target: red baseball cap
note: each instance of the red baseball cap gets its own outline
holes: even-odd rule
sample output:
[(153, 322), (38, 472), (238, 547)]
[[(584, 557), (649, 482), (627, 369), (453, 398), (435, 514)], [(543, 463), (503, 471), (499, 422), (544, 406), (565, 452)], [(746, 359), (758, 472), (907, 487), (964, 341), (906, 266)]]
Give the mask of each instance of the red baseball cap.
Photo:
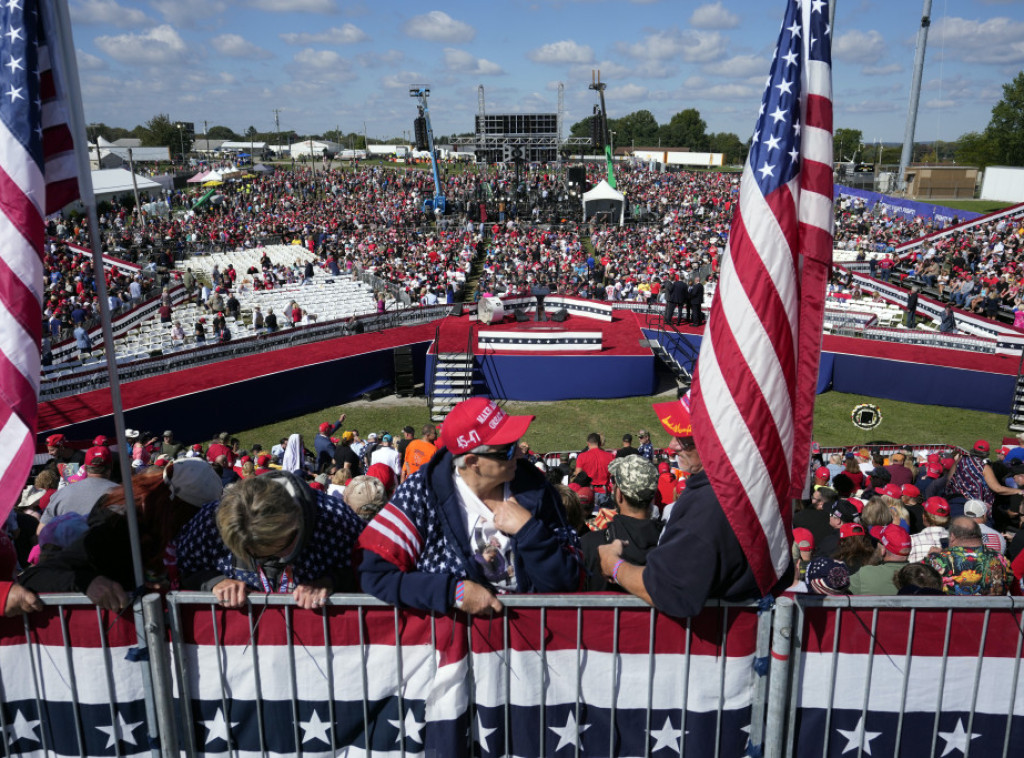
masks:
[(903, 484), (901, 491), (902, 497), (906, 497), (915, 498), (920, 497), (921, 493), (918, 487), (912, 484)]
[(63, 434), (53, 434), (46, 438), (46, 445), (49, 447), (56, 447), (64, 443), (67, 440)]
[(689, 390), (684, 396), (674, 401), (652, 404), (652, 408), (655, 412), (663, 428), (674, 438), (693, 437), (693, 431), (691, 413), (691, 396)]
[(104, 446), (96, 446), (88, 449), (85, 455), (85, 465), (109, 465), (111, 461), (111, 454), (109, 448)]
[(941, 517), (948, 517), (950, 513), (949, 505), (946, 499), (938, 496), (933, 496), (925, 501), (923, 505), (925, 511), (933, 515)]
[(902, 489), (897, 485), (890, 483), (881, 488), (878, 492), (881, 494), (898, 499), (902, 497)]
[(847, 498), (847, 500), (854, 505), (858, 512), (858, 513), (862, 513), (864, 508), (864, 503), (863, 499), (852, 497)]
[(811, 531), (805, 528), (795, 527), (793, 531), (794, 542), (800, 550), (813, 550), (815, 544), (813, 534)]
[(319, 425), (319, 432), (324, 433), (328, 432), (331, 428), (332, 424), (328, 422), (324, 422)]
[(943, 474), (944, 468), (942, 464), (938, 462), (931, 463), (927, 463), (926, 472), (929, 477), (936, 478), (940, 477)]
[(261, 467), (265, 466), (271, 462), (271, 456), (265, 453), (258, 456), (256, 460), (257, 466)]
[(444, 421), (445, 445), (453, 455), (461, 455), (481, 445), (499, 446), (516, 442), (524, 435), (535, 417), (531, 415), (513, 416), (503, 410), (489, 398), (478, 396), (461, 402), (454, 407)]
[(192, 446), (192, 450), (197, 452), (201, 452), (202, 450), (202, 445), (200, 444), (195, 444)]
[(109, 442), (108, 438), (104, 435), (99, 435), (93, 439), (93, 446), (108, 446)]
[(941, 459), (941, 463), (945, 470), (950, 470), (955, 462), (954, 458), (950, 457), (946, 457)]
[(828, 468), (824, 466), (817, 468), (815, 472), (815, 478), (822, 478), (826, 479), (830, 478), (830, 472)]
[(986, 454), (990, 452), (990, 447), (988, 442), (984, 440), (977, 440), (973, 447), (973, 451), (977, 453), (982, 453)]
[(895, 555), (905, 556), (909, 555), (911, 548), (911, 538), (907, 531), (898, 525), (892, 524), (883, 527), (878, 526), (871, 528), (871, 536), (880, 541), (887, 550)]
[(841, 539), (854, 536), (866, 536), (867, 533), (862, 525), (858, 523), (845, 523), (840, 526), (839, 533)]

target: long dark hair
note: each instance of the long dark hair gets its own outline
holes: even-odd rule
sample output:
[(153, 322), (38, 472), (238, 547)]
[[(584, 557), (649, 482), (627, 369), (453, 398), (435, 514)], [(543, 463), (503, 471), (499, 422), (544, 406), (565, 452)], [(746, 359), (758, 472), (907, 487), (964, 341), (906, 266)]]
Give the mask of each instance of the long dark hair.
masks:
[[(141, 551), (144, 568), (155, 573), (162, 573), (164, 552), (168, 544), (198, 511), (197, 507), (170, 496), (170, 490), (163, 477), (163, 469), (138, 474), (131, 479), (135, 506), (138, 518)], [(126, 504), (124, 484), (112, 489), (99, 500), (96, 507), (123, 512)]]

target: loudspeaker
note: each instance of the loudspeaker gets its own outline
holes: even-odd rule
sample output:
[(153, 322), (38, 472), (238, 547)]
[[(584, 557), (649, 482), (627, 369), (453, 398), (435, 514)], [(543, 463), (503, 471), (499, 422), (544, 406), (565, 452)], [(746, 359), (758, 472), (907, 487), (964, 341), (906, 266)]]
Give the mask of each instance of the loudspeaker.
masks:
[(582, 166), (570, 166), (567, 173), (568, 183), (572, 185), (582, 185), (586, 180), (586, 169)]
[(451, 310), (450, 315), (457, 317), (461, 317), (463, 314), (463, 303), (454, 303)]
[(527, 322), (530, 320), (528, 315), (524, 309), (520, 308), (515, 308), (515, 318), (516, 322)]
[(563, 307), (551, 314), (551, 320), (554, 322), (565, 322), (568, 316), (567, 309)]

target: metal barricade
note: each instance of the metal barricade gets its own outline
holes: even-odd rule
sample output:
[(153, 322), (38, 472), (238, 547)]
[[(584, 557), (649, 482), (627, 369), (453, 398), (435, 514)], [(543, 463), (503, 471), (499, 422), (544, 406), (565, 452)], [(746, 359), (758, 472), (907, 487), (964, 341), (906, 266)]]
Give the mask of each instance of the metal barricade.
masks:
[[(1023, 597), (885, 597), (875, 596), (831, 597), (805, 596), (795, 600), (791, 624), (782, 611), (788, 600), (781, 600), (775, 615), (774, 639), (779, 645), (792, 638), (792, 658), (773, 653), (768, 726), (779, 728), (766, 743), (780, 748), (781, 729), (786, 729), (784, 748), (765, 751), (770, 756), (886, 755), (896, 758), (957, 755), (1011, 756), (1020, 754), (1019, 742), (1024, 732), (1024, 684), (1021, 679)], [(776, 692), (775, 683), (788, 680), (788, 687)]]
[[(170, 742), (160, 742), (158, 724), (172, 725), (168, 710), (158, 714), (160, 700), (169, 708), (171, 701), (167, 678), (149, 676), (147, 655), (142, 654), (131, 609), (120, 615), (97, 609), (86, 596), (75, 594), (44, 595), (46, 610), (30, 615), (0, 619), (0, 734), (4, 734), (3, 756), (7, 757), (25, 754), (56, 756), (110, 755), (127, 756), (177, 754), (174, 730), (166, 732)], [(160, 596), (152, 595), (141, 599), (147, 635), (166, 654), (166, 633)]]
[(759, 614), (757, 606), (715, 603), (694, 619), (680, 621), (662, 615), (634, 597), (606, 595), (504, 596), (505, 612), (490, 618), (430, 614), (391, 608), (368, 596), (334, 595), (322, 611), (296, 610), (290, 596), (253, 595), (244, 610), (224, 610), (209, 593), (172, 593), (168, 599), (185, 754), (225, 751), (237, 755), (357, 754), (512, 755), (577, 755), (737, 755), (759, 746), (763, 730), (771, 612)]

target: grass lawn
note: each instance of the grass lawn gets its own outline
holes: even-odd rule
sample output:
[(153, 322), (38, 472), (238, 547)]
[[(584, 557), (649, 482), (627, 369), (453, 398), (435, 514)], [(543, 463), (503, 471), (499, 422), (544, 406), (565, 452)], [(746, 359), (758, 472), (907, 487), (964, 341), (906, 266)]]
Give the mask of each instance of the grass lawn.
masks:
[(1014, 204), (997, 201), (985, 200), (936, 200), (935, 204), (950, 208), (985, 214), (1001, 210)]
[[(1007, 415), (1002, 415), (899, 402), (832, 392), (817, 397), (815, 417), (815, 440), (825, 446), (857, 444), (876, 441), (922, 444), (947, 443), (970, 448), (977, 439), (986, 439), (995, 447), (1007, 434)], [(504, 407), (511, 413), (537, 415), (527, 437), (534, 451), (543, 452), (582, 449), (588, 432), (605, 434), (607, 448), (619, 447), (622, 434), (632, 432), (635, 445), (637, 432), (641, 427), (651, 432), (655, 446), (667, 445), (668, 438), (658, 423), (651, 408), (651, 402), (671, 399), (672, 393), (658, 396), (602, 400), (575, 400), (541, 403), (507, 402)], [(335, 421), (342, 412), (348, 414), (343, 429), (358, 429), (364, 438), (371, 431), (388, 431), (396, 435), (403, 426), (410, 425), (418, 429), (430, 419), (425, 398), (401, 399), (390, 397), (375, 401), (358, 401), (344, 405), (327, 407), (318, 412), (271, 425), (233, 432), (246, 448), (258, 441), (267, 450), (280, 439), (296, 432), (303, 434), (306, 445), (310, 447), (320, 421)], [(879, 407), (884, 421), (872, 431), (860, 430), (851, 423), (850, 412), (859, 403), (873, 403)]]

